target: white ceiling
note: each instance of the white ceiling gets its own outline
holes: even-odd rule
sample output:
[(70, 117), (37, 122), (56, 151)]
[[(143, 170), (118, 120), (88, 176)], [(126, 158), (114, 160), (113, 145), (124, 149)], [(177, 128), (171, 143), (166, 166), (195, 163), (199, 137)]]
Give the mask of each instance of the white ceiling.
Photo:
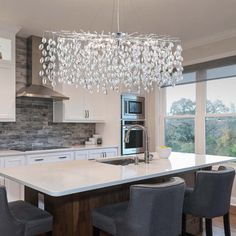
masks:
[[(197, 40), (200, 40), (222, 34), (236, 32), (236, 0), (120, 0), (121, 31), (131, 32), (148, 33), (166, 34), (179, 37), (183, 42), (187, 44)], [(41, 36), (44, 30), (77, 30), (81, 29), (91, 31), (95, 30), (99, 32), (103, 31), (117, 31), (116, 26), (116, 18), (114, 17), (112, 28), (113, 5), (115, 0), (0, 0), (0, 23), (4, 24), (17, 26), (21, 28), (20, 35), (25, 37), (33, 34)]]

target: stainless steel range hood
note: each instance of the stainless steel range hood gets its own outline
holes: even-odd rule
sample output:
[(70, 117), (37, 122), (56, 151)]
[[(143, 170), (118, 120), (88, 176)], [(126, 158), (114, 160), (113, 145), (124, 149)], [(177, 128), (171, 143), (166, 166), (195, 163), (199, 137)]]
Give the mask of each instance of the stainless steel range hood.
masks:
[(19, 97), (30, 97), (43, 98), (47, 98), (59, 101), (62, 100), (67, 100), (70, 98), (64, 95), (53, 90), (52, 87), (42, 85), (42, 81), (39, 75), (39, 71), (41, 70), (41, 65), (39, 62), (41, 56), (41, 52), (39, 51), (38, 47), (41, 42), (41, 38), (36, 36), (32, 36), (27, 39), (27, 86), (22, 88), (21, 89), (17, 91), (16, 96)]

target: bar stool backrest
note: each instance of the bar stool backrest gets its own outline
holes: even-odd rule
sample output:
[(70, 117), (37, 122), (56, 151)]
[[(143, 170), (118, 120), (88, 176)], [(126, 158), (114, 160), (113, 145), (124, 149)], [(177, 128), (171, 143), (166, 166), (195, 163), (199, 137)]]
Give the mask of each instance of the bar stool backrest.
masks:
[(118, 223), (117, 230), (117, 236), (125, 235), (134, 236), (159, 235), (157, 236), (176, 236), (181, 234), (181, 229), (182, 211), (185, 187), (185, 182), (180, 178), (171, 178), (170, 181), (164, 183), (152, 185), (137, 185), (131, 186), (131, 191), (129, 204), (127, 213), (124, 218)]
[(6, 192), (6, 190), (4, 186), (0, 186), (0, 235), (9, 236), (24, 236), (25, 232), (25, 227), (23, 223), (16, 220), (12, 215), (9, 209)]
[(196, 184), (194, 190), (193, 195), (195, 206), (194, 206), (194, 211), (197, 215), (202, 216), (206, 218), (212, 218), (224, 215), (229, 212), (232, 187), (235, 175), (235, 171), (233, 168), (220, 166), (218, 171), (198, 171), (197, 174)]

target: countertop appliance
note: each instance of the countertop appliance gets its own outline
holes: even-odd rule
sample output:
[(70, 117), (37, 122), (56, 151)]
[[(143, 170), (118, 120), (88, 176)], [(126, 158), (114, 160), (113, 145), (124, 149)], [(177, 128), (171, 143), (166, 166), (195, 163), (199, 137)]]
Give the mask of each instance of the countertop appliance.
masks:
[(130, 94), (126, 94), (121, 96), (121, 119), (124, 119), (129, 120), (127, 119), (136, 120), (144, 120), (145, 118), (145, 98), (143, 97), (138, 96)]
[(144, 126), (145, 125), (145, 121), (138, 121), (122, 120), (121, 123), (121, 154), (124, 155), (135, 154), (144, 152), (144, 133), (143, 129), (137, 127), (137, 128), (130, 130), (129, 142), (127, 144), (125, 141), (125, 136), (130, 126), (135, 125), (140, 125)]

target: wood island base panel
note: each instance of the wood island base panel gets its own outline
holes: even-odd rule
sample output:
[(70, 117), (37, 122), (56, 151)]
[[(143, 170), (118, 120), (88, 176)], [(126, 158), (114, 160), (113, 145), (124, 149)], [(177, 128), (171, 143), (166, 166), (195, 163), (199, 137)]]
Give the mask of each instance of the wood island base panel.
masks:
[[(159, 183), (164, 181), (171, 176), (165, 176), (167, 177), (162, 177), (141, 181), (110, 187), (89, 191), (58, 197), (54, 197), (44, 194), (44, 205), (45, 209), (53, 215), (54, 219), (53, 233), (51, 234), (54, 236), (92, 236), (92, 230), (91, 213), (93, 209), (99, 207), (115, 203), (129, 200), (129, 189), (130, 185), (144, 183)], [(187, 232), (195, 235), (202, 232), (202, 220), (198, 218), (190, 216), (187, 216)], [(28, 187), (25, 187), (25, 200), (37, 206), (38, 206), (38, 194), (39, 192)], [(174, 175), (184, 178), (186, 182), (186, 185), (190, 187), (194, 186), (195, 180), (195, 172), (188, 172), (176, 175)], [(101, 232), (101, 236), (108, 236), (108, 234), (104, 232)]]

